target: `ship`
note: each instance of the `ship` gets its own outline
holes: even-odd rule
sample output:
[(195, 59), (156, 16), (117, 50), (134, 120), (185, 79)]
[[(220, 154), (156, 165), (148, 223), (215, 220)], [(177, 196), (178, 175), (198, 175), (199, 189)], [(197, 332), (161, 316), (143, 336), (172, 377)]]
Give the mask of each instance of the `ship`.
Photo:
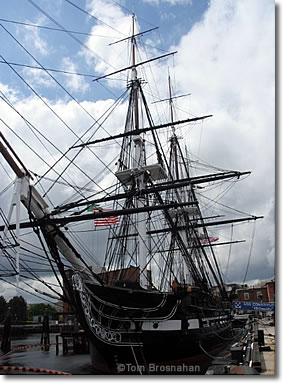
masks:
[[(20, 230), (29, 228), (35, 232), (55, 273), (61, 275), (64, 294), (60, 297), (69, 303), (86, 333), (89, 342), (91, 361), (96, 371), (109, 374), (128, 373), (148, 373), (150, 369), (155, 373), (175, 372), (193, 363), (199, 364), (204, 354), (211, 355), (232, 338), (232, 296), (226, 290), (221, 269), (214, 250), (216, 246), (233, 242), (220, 243), (219, 238), (210, 234), (211, 228), (219, 225), (258, 220), (256, 215), (222, 220), (220, 215), (207, 216), (202, 211), (199, 192), (205, 185), (234, 180), (247, 176), (250, 172), (230, 171), (216, 171), (199, 175), (193, 174), (189, 151), (179, 129), (183, 125), (189, 126), (213, 117), (206, 115), (177, 120), (174, 110), (174, 100), (181, 95), (173, 94), (170, 74), (168, 73), (168, 93), (165, 99), (157, 101), (167, 103), (169, 107), (168, 119), (164, 123), (156, 124), (151, 114), (145, 91), (145, 80), (139, 77), (139, 67), (166, 55), (138, 63), (136, 57), (137, 36), (142, 33), (135, 33), (135, 16), (133, 16), (132, 33), (128, 39), (131, 45), (131, 64), (120, 70), (129, 73), (126, 90), (128, 101), (124, 129), (117, 133), (75, 143), (69, 150), (80, 151), (101, 144), (118, 143), (120, 150), (111, 187), (100, 187), (99, 192), (84, 196), (76, 200), (50, 208), (48, 202), (33, 181), (33, 174), (22, 160), (2, 133), (0, 147), (1, 153), (16, 175), (12, 204), (8, 216), (3, 218), (1, 244), (3, 254), (8, 251), (9, 246), (14, 248), (14, 273), (19, 283), (20, 269), (20, 248), (18, 239)], [(88, 263), (68, 233), (69, 224), (92, 221), (97, 229), (101, 227), (109, 232), (100, 268)], [(25, 206), (29, 219), (25, 222), (10, 222), (14, 207), (18, 213), (21, 204)], [(166, 131), (166, 148), (160, 137)], [(108, 77), (121, 71), (116, 71), (100, 78)]]

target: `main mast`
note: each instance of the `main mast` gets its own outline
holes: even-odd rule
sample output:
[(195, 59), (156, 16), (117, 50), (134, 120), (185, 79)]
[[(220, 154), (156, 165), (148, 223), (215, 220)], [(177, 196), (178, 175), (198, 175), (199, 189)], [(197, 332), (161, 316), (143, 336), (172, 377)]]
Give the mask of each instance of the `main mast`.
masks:
[[(147, 212), (143, 212), (138, 215), (137, 229), (139, 237), (138, 240), (138, 249), (140, 273), (140, 283), (141, 287), (146, 288), (148, 287), (147, 267), (147, 230), (146, 226), (147, 216)], [(132, 36), (131, 40), (132, 48), (132, 88), (134, 104), (134, 129), (139, 130), (139, 94), (140, 82), (137, 76), (136, 61), (135, 57), (136, 53), (135, 24), (135, 16), (133, 13), (132, 20)], [(134, 143), (134, 154), (132, 168), (138, 170), (140, 174), (136, 180), (137, 191), (138, 193), (145, 188), (144, 176), (144, 172), (140, 171), (145, 164), (143, 138), (139, 135), (131, 137)], [(136, 207), (141, 208), (145, 206), (146, 202), (145, 197), (141, 196), (136, 198)]]

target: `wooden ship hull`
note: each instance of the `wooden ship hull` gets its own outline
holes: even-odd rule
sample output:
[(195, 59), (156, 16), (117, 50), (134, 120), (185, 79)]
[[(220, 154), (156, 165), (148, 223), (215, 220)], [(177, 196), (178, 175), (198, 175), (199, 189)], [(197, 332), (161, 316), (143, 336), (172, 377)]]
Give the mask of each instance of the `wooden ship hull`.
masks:
[(154, 291), (131, 288), (132, 283), (128, 282), (129, 286), (120, 287), (114, 286), (102, 286), (85, 282), (76, 273), (73, 277), (74, 294), (79, 305), (80, 319), (88, 335), (92, 365), (96, 372), (109, 374), (148, 373), (177, 372), (201, 374), (211, 359), (208, 355), (220, 350), (231, 338), (231, 316), (228, 301), (227, 308), (223, 310), (223, 302), (214, 305), (207, 301), (199, 289), (186, 286), (179, 286), (175, 292), (165, 293)]

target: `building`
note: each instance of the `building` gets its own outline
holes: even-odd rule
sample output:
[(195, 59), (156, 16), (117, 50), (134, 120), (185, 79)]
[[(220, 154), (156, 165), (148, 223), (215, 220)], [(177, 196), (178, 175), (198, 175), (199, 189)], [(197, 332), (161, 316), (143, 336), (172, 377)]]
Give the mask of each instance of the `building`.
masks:
[(265, 286), (267, 290), (268, 300), (270, 302), (275, 302), (275, 280), (272, 280), (270, 281), (266, 283), (265, 282), (264, 288)]
[(250, 288), (246, 287), (248, 288), (239, 289), (236, 291), (237, 299), (235, 300), (240, 301), (259, 302), (269, 302), (268, 298), (267, 289), (266, 287)]
[(237, 289), (236, 292), (237, 297), (236, 300), (239, 301), (257, 302), (270, 303), (275, 301), (275, 282), (276, 281), (272, 280), (268, 282), (267, 282), (261, 287), (249, 287), (247, 286), (243, 288)]

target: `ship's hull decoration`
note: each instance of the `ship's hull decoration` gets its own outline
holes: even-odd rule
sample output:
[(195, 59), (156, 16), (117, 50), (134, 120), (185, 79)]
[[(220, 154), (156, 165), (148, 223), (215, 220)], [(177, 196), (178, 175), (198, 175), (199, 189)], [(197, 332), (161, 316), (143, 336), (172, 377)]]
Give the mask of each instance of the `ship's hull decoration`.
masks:
[[(145, 373), (147, 366), (154, 364), (157, 366), (190, 364), (198, 354), (201, 359), (204, 355), (202, 348), (209, 352), (221, 349), (221, 346), (231, 340), (231, 331), (230, 310), (214, 310), (210, 308), (204, 308), (195, 314), (192, 307), (190, 315), (179, 314), (178, 310), (186, 296), (177, 296), (173, 294), (154, 294), (144, 291), (135, 291), (118, 289), (117, 294), (119, 298), (115, 298), (115, 287), (101, 287), (97, 285), (86, 286), (79, 274), (75, 274), (72, 279), (74, 289), (78, 295), (84, 317), (88, 326), (93, 366), (99, 372), (111, 374), (126, 372), (138, 372), (134, 367), (130, 370), (129, 365), (136, 366), (136, 363)], [(127, 306), (128, 295), (139, 295), (134, 301), (136, 306)], [(128, 366), (128, 371), (119, 371), (121, 365)], [(145, 303), (151, 302), (150, 295), (154, 295), (150, 307), (145, 307)], [(100, 298), (96, 294), (100, 294), (102, 288), (104, 299)], [(104, 300), (107, 295), (111, 296), (111, 301)], [(207, 362), (207, 358), (203, 358), (204, 366)], [(104, 363), (99, 362), (103, 357)], [(116, 313), (115, 317), (109, 313)], [(116, 314), (120, 310), (119, 316)], [(108, 306), (108, 310), (104, 309)]]

